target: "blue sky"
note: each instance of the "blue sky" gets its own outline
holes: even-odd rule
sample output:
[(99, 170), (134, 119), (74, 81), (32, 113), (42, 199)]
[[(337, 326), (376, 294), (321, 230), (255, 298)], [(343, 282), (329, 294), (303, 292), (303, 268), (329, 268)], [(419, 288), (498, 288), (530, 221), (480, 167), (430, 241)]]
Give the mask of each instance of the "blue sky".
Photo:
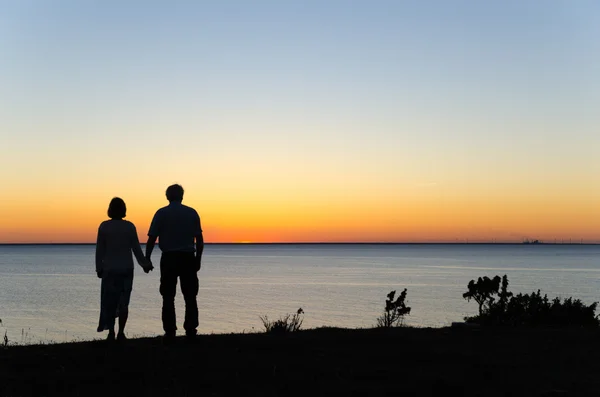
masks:
[[(400, 195), (416, 186), (437, 186), (443, 196), (462, 196), (481, 193), (482, 200), (502, 192), (524, 197), (573, 191), (576, 195), (600, 198), (600, 184), (594, 182), (599, 171), (600, 123), (600, 3), (593, 1), (195, 1), (4, 1), (0, 24), (0, 130), (2, 137), (0, 175), (10, 188), (24, 181), (62, 191), (75, 183), (99, 179), (101, 189), (125, 188), (129, 183), (119, 169), (152, 170), (161, 183), (172, 180), (175, 173), (190, 184), (199, 173), (207, 174), (206, 189), (225, 189), (220, 181), (241, 186), (274, 186), (290, 176), (306, 191), (329, 189), (354, 194), (367, 189), (379, 195)], [(139, 182), (138, 189), (150, 189), (149, 177)], [(107, 173), (107, 156), (113, 159)]]

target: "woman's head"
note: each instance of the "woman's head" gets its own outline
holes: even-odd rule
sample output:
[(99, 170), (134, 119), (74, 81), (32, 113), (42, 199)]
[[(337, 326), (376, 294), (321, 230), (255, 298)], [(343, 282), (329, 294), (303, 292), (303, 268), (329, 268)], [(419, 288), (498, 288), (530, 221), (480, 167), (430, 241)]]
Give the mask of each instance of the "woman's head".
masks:
[(109, 218), (114, 219), (121, 219), (125, 218), (126, 214), (126, 206), (124, 201), (120, 197), (116, 197), (111, 200), (107, 213)]

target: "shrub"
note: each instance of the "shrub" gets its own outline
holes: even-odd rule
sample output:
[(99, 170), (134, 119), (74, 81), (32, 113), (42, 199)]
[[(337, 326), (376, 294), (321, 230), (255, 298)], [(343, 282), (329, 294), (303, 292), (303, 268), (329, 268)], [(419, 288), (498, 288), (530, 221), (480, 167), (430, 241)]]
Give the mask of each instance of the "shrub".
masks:
[(283, 317), (281, 317), (277, 320), (269, 320), (268, 316), (259, 316), (262, 322), (266, 333), (277, 334), (282, 334), (299, 331), (302, 325), (304, 317), (304, 311), (300, 307), (294, 315), (288, 314)]
[[(2, 347), (7, 348), (8, 346), (9, 341), (7, 335), (7, 330), (5, 330), (5, 334), (2, 341)], [(4, 325), (3, 324), (1, 318), (0, 321), (0, 326)]]
[[(7, 335), (7, 330), (5, 330), (5, 334), (3, 339), (2, 342), (2, 347), (6, 348), (8, 347), (8, 343), (9, 341)], [(3, 325), (1, 318), (0, 320), (0, 325)]]
[(394, 302), (394, 299), (396, 292), (395, 290), (390, 292), (387, 296), (384, 313), (379, 317), (377, 319), (377, 326), (386, 328), (403, 325), (404, 316), (410, 313), (411, 308), (406, 306), (405, 302), (407, 293), (407, 289), (405, 288)]
[(498, 290), (500, 286), (500, 276), (495, 276), (492, 280), (486, 276), (484, 277), (479, 277), (476, 283), (472, 279), (468, 285), (468, 291), (463, 294), (463, 298), (467, 299), (467, 301), (474, 300), (479, 304), (479, 315), (482, 315), (484, 311), (491, 307), (495, 299), (493, 295), (498, 293)]
[[(476, 284), (472, 279), (468, 286), (469, 290), (463, 296), (466, 300), (475, 299), (479, 306), (479, 314), (472, 317), (466, 317), (465, 321), (478, 323), (484, 325), (539, 326), (573, 326), (596, 327), (600, 324), (595, 312), (597, 307), (597, 301), (587, 307), (580, 299), (567, 298), (562, 301), (557, 297), (550, 301), (546, 295), (542, 296), (540, 290), (527, 294), (518, 293), (515, 297), (508, 289), (508, 280), (506, 274), (502, 279), (502, 289), (497, 288), (498, 275), (491, 280), (487, 277), (479, 278)], [(497, 302), (494, 295), (498, 296)]]

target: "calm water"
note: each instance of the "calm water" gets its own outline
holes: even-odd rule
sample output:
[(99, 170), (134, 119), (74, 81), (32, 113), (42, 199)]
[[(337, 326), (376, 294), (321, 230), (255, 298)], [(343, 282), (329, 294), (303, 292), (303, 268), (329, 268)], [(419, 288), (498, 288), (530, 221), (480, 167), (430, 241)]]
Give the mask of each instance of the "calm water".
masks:
[[(600, 246), (549, 245), (210, 245), (206, 249), (200, 277), (200, 333), (249, 332), (262, 329), (259, 314), (274, 317), (303, 308), (306, 313), (304, 325), (308, 328), (319, 326), (368, 327), (374, 324), (384, 305), (386, 294), (393, 289), (408, 288), (408, 301), (413, 310), (406, 323), (421, 326), (444, 326), (476, 312), (477, 306), (462, 299), (468, 280), (485, 275), (508, 274), (511, 291), (528, 292), (538, 288), (550, 296), (574, 296), (588, 303), (600, 300)], [(82, 246), (0, 246), (0, 317), (10, 340), (19, 343), (97, 338), (106, 336), (95, 332), (98, 318), (100, 281), (94, 273), (94, 245)], [(159, 282), (159, 269), (147, 275), (136, 267), (128, 327), (129, 336), (161, 334)], [(182, 296), (177, 294), (178, 332), (182, 332), (183, 308)], [(158, 265), (160, 253), (157, 249), (152, 262)]]

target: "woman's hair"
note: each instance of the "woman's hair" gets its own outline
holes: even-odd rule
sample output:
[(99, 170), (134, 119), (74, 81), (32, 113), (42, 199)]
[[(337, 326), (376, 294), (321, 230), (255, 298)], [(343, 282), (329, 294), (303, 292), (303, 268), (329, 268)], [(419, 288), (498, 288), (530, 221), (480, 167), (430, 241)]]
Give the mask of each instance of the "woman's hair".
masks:
[(111, 201), (109, 205), (107, 213), (109, 218), (114, 219), (120, 219), (125, 218), (126, 214), (126, 205), (124, 201), (118, 197), (114, 197)]

